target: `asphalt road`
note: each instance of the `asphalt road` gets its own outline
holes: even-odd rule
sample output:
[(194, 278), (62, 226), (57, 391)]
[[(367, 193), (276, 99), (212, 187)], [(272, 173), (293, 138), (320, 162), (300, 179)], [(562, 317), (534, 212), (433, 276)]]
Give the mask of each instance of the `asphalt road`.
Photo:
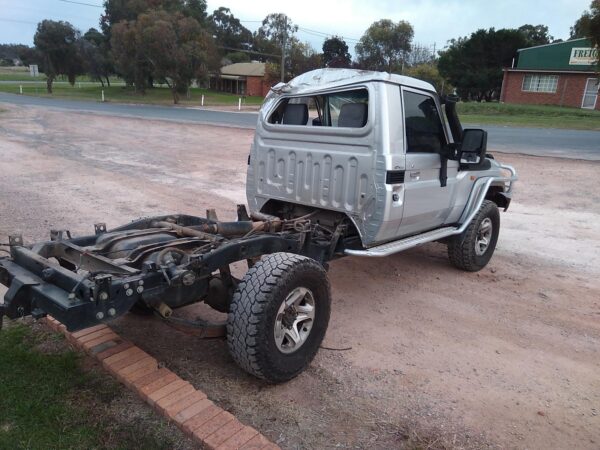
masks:
[[(43, 98), (0, 93), (0, 102), (4, 102), (21, 105), (41, 106), (76, 111), (81, 111), (118, 116), (165, 120), (180, 122), (190, 122), (247, 128), (254, 128), (257, 120), (257, 114), (253, 112), (230, 112), (196, 108), (144, 105), (133, 105), (67, 100)], [(482, 125), (488, 132), (488, 147), (490, 151), (591, 160), (600, 161), (600, 131), (593, 131), (513, 127), (496, 126)], [(467, 124), (472, 127), (477, 125)]]

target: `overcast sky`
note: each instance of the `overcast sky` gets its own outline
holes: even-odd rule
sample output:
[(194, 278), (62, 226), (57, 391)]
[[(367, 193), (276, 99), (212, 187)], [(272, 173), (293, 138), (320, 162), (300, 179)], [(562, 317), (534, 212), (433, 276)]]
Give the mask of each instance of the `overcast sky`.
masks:
[[(247, 28), (254, 30), (261, 24), (251, 21), (261, 21), (268, 13), (283, 12), (302, 28), (298, 34), (300, 40), (309, 42), (315, 49), (320, 50), (324, 38), (323, 33), (345, 36), (352, 51), (356, 41), (371, 23), (382, 18), (409, 21), (415, 29), (414, 43), (442, 48), (449, 39), (467, 35), (479, 28), (515, 28), (525, 23), (548, 25), (550, 34), (557, 38), (568, 39), (569, 28), (589, 5), (590, 0), (413, 0), (342, 0), (208, 0), (208, 13), (221, 6), (229, 7), (237, 18), (244, 20)], [(69, 3), (64, 0), (0, 0), (0, 43), (22, 43), (31, 45), (37, 23), (43, 19), (67, 20), (82, 31), (97, 26), (103, 8)], [(75, 0), (92, 5), (102, 5), (102, 0)]]

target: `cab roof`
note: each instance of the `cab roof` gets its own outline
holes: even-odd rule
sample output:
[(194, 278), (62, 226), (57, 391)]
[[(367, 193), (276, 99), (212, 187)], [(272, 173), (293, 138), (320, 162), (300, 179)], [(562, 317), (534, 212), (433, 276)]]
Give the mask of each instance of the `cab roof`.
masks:
[(406, 86), (435, 92), (435, 88), (430, 83), (410, 77), (382, 72), (353, 69), (333, 68), (326, 68), (310, 71), (298, 76), (287, 83), (279, 83), (271, 89), (277, 94), (306, 94), (315, 91), (367, 83), (368, 82), (383, 82)]

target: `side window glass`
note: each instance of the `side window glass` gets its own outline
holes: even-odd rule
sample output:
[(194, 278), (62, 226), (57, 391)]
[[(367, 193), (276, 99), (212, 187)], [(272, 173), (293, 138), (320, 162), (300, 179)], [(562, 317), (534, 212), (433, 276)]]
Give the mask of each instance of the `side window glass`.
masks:
[(405, 125), (407, 144), (407, 152), (439, 153), (446, 143), (441, 119), (437, 107), (433, 98), (427, 95), (404, 91), (403, 96), (405, 119)]
[(336, 127), (361, 128), (367, 124), (368, 118), (368, 92), (365, 88), (311, 97), (295, 97), (282, 101), (268, 119), (269, 123), (275, 124), (309, 126)]
[(362, 128), (366, 125), (368, 118), (368, 92), (365, 88), (360, 90), (348, 91), (328, 95), (329, 117), (329, 126), (336, 127)]

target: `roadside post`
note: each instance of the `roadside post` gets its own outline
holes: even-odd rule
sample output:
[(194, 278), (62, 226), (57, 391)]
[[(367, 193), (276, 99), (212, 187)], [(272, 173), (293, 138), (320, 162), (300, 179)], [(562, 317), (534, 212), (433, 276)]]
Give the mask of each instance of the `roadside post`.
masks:
[(238, 103), (238, 111), (241, 110), (242, 99), (240, 96)]
[(105, 102), (105, 97), (104, 90), (102, 90), (101, 93), (101, 101), (104, 102)]
[(20, 93), (22, 96), (23, 92), (23, 86), (21, 85), (19, 87)]
[(204, 100), (205, 98), (204, 94), (202, 94), (201, 99), (201, 105), (203, 108), (204, 104)]

